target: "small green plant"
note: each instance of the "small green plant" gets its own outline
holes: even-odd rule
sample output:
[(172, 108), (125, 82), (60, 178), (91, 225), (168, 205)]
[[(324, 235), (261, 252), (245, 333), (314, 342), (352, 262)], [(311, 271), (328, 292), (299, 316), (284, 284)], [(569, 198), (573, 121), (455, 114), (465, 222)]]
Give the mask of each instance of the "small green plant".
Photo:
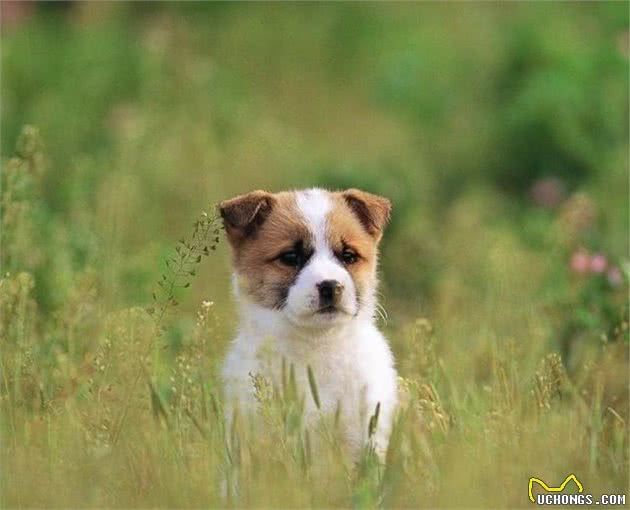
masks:
[(175, 310), (179, 303), (177, 297), (180, 290), (190, 287), (192, 280), (196, 274), (196, 270), (203, 257), (209, 256), (211, 252), (215, 251), (220, 239), (219, 235), (221, 228), (219, 219), (216, 215), (203, 212), (193, 225), (193, 230), (189, 239), (181, 238), (175, 248), (175, 253), (167, 258), (165, 262), (166, 270), (157, 283), (157, 290), (152, 293), (153, 305), (147, 308), (147, 312), (154, 317), (157, 335), (161, 336), (165, 330), (164, 320)]

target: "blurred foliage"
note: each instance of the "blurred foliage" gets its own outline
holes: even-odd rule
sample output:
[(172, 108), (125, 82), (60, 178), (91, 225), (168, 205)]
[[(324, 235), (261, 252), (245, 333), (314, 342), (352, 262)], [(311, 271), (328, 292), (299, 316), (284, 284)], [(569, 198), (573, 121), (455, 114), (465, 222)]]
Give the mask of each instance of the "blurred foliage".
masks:
[[(394, 214), (381, 246), (382, 301), (390, 317), (383, 326), (392, 342), (408, 399), (389, 459), (394, 466), (377, 475), (369, 457), (354, 475), (332, 460), (327, 493), (310, 492), (304, 478), (307, 436), (293, 435), (268, 470), (261, 470), (257, 452), (272, 450), (269, 442), (243, 442), (249, 503), (328, 506), (415, 506), (421, 492), (425, 506), (462, 504), (448, 483), (474, 485), (466, 500), (484, 506), (522, 506), (521, 477), (535, 473), (560, 479), (567, 469), (589, 471), (593, 486), (619, 490), (628, 473), (627, 445), (629, 216), (628, 201), (628, 11), (625, 3), (382, 3), (74, 2), (33, 4), (22, 17), (8, 17), (4, 1), (1, 54), (2, 247), (0, 288), (3, 428), (16, 459), (10, 503), (49, 506), (29, 490), (29, 473), (49, 488), (58, 486), (57, 461), (78, 466), (57, 503), (74, 506), (111, 504), (122, 506), (218, 504), (222, 450), (216, 369), (235, 325), (226, 246), (201, 263), (164, 336), (169, 348), (154, 355), (147, 386), (133, 384), (153, 339), (144, 311), (176, 241), (192, 232), (191, 224), (210, 203), (257, 188), (276, 190), (313, 186), (362, 188), (392, 198)], [(556, 438), (565, 431), (574, 439), (541, 465)], [(502, 494), (490, 496), (478, 490), (500, 478), (505, 484)], [(81, 469), (105, 482), (84, 493)], [(291, 479), (273, 494), (265, 489), (289, 473)], [(80, 434), (88, 447), (83, 458), (74, 446)], [(130, 466), (131, 477), (120, 475), (120, 465)], [(126, 446), (109, 454), (112, 440)], [(190, 479), (186, 461), (199, 468)], [(166, 424), (153, 429), (152, 415)]]
[[(23, 25), (4, 27), (2, 58), (2, 151), (9, 155), (23, 123), (36, 124), (46, 141), (51, 167), (44, 177), (44, 222), (73, 223), (68, 232), (72, 264), (86, 264), (95, 235), (95, 223), (126, 223), (125, 218), (144, 218), (141, 225), (119, 227), (120, 248), (136, 252), (151, 239), (162, 244), (200, 204), (255, 187), (275, 189), (313, 185), (364, 187), (393, 197), (396, 209), (388, 243), (422, 257), (424, 270), (405, 269), (394, 250), (384, 250), (384, 277), (407, 298), (429, 298), (445, 268), (440, 261), (441, 242), (433, 232), (460, 196), (488, 187), (506, 198), (493, 217), (535, 215), (526, 199), (537, 178), (556, 177), (571, 192), (586, 186), (610, 187), (626, 178), (628, 62), (622, 47), (627, 13), (623, 4), (604, 3), (571, 7), (550, 3), (529, 6), (469, 5), (296, 5), (162, 4), (158, 10), (149, 4), (82, 4), (63, 9), (40, 9)], [(621, 214), (609, 226), (608, 238), (625, 236), (625, 195), (620, 188), (604, 215)], [(129, 299), (133, 302), (145, 295), (149, 277), (139, 280)], [(129, 277), (137, 280), (145, 270), (125, 256)], [(106, 196), (119, 193), (116, 207)], [(514, 199), (524, 202), (518, 209), (508, 205)], [(49, 237), (55, 231), (40, 225)]]

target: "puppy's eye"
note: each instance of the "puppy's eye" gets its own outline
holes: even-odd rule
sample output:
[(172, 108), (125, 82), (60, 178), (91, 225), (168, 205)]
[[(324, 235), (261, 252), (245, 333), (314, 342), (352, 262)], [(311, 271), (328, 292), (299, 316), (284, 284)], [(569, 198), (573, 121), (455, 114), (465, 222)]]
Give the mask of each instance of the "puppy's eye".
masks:
[(340, 255), (340, 258), (343, 263), (347, 265), (354, 264), (358, 259), (358, 254), (354, 251), (353, 250), (348, 248), (344, 248)]
[(279, 255), (278, 260), (283, 264), (290, 267), (297, 267), (301, 265), (302, 259), (302, 255), (295, 250), (290, 250)]

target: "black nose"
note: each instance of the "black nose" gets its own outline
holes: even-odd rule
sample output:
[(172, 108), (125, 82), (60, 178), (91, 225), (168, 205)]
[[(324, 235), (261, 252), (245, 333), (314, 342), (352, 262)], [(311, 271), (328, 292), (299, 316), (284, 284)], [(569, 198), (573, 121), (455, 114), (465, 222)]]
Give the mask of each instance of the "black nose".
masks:
[(326, 280), (316, 284), (319, 292), (320, 306), (326, 306), (334, 304), (338, 302), (343, 290), (343, 286), (338, 281), (334, 280)]

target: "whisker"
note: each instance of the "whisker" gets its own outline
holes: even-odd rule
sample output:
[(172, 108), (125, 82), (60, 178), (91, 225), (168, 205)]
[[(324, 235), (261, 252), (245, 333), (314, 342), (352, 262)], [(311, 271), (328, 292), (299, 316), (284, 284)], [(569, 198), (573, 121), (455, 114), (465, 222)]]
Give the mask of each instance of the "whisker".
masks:
[(378, 303), (376, 303), (375, 310), (376, 315), (382, 320), (385, 325), (388, 323), (388, 316), (387, 312), (383, 306)]

